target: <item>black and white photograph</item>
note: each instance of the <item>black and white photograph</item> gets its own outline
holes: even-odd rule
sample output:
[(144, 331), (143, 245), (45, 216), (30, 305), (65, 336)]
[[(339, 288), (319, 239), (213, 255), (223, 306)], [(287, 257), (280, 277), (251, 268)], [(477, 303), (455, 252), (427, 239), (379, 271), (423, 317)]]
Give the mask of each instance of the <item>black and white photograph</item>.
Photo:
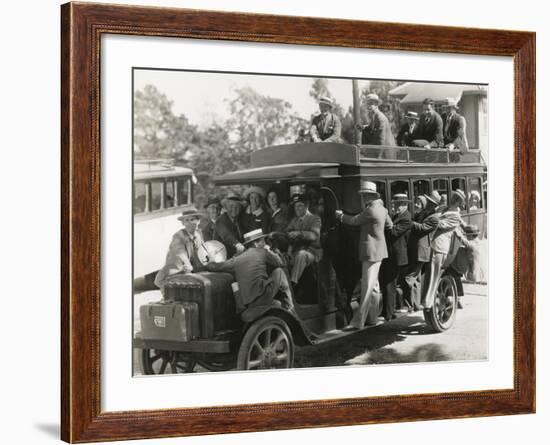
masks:
[(255, 73), (191, 71), (150, 68), (133, 68), (133, 376), (205, 372), (377, 365), (488, 360), (487, 250), (488, 85), (414, 80), (320, 77)]

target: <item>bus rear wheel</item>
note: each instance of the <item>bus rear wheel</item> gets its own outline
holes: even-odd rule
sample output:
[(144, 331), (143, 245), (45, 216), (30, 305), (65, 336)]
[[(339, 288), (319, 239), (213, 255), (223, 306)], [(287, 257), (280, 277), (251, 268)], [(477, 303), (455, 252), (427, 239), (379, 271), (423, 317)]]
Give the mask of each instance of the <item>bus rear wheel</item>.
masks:
[(448, 330), (453, 326), (456, 316), (458, 301), (458, 292), (453, 278), (447, 275), (441, 277), (439, 282), (437, 291), (432, 308), (424, 310), (424, 318), (428, 325), (436, 332), (443, 332)]
[(150, 349), (143, 349), (141, 356), (141, 364), (142, 370), (144, 375), (166, 374), (189, 373), (193, 372), (196, 362), (192, 360), (182, 357), (177, 351), (170, 351)]

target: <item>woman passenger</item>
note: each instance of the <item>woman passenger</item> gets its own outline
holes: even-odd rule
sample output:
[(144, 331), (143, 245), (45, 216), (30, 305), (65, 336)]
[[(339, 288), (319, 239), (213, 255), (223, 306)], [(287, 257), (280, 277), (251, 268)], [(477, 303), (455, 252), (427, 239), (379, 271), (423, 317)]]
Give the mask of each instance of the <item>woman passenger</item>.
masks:
[(243, 214), (243, 220), (246, 232), (261, 228), (264, 233), (270, 233), (270, 226), (271, 218), (267, 211), (264, 208), (264, 201), (266, 194), (264, 190), (261, 187), (253, 186), (244, 191), (244, 198), (248, 203), (248, 207), (244, 216)]

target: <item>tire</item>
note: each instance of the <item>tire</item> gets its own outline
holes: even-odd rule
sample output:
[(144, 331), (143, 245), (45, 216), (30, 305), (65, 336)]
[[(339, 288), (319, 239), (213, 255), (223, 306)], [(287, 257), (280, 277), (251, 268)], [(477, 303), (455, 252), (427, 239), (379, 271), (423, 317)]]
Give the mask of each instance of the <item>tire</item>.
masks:
[(443, 332), (448, 330), (453, 326), (456, 316), (458, 301), (458, 292), (454, 280), (451, 276), (445, 275), (440, 278), (436, 295), (433, 306), (431, 309), (424, 310), (424, 317), (427, 324), (436, 332)]
[(247, 331), (242, 339), (237, 358), (237, 370), (276, 369), (292, 368), (294, 360), (294, 341), (290, 330), (286, 322), (279, 318), (271, 316), (260, 319), (253, 323)]
[(143, 349), (141, 355), (141, 359), (140, 361), (142, 369), (144, 375), (169, 374), (186, 373), (192, 373), (197, 362), (181, 357), (176, 351), (170, 351), (150, 349)]

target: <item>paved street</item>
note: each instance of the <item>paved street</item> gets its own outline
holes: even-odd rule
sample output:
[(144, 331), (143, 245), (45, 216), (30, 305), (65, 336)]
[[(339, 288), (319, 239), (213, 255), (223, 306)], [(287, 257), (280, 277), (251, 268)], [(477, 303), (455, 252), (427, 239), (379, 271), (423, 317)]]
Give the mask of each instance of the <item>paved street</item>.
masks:
[(455, 324), (449, 331), (442, 333), (432, 333), (426, 325), (421, 312), (400, 318), (371, 329), (320, 346), (299, 348), (296, 353), (295, 367), (314, 367), (346, 365), (425, 362), (431, 361), (482, 360), (487, 358), (487, 298), (485, 285), (465, 285), (465, 296), (461, 298), (464, 309), (458, 311)]

